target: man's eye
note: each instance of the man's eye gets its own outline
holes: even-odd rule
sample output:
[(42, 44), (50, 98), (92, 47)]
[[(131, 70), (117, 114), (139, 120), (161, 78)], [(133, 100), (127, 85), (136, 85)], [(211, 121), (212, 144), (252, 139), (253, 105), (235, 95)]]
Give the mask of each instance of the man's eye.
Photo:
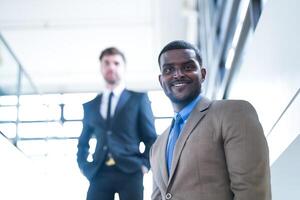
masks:
[(185, 67), (184, 65), (184, 70), (187, 71), (193, 70), (195, 67), (191, 65), (186, 65)]
[(170, 69), (172, 68), (164, 68), (163, 73), (164, 74), (170, 74), (172, 70)]

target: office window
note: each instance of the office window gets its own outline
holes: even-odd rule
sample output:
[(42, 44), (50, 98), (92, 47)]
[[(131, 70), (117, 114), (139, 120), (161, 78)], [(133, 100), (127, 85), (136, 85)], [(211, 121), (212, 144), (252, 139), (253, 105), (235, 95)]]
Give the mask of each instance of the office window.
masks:
[(73, 104), (65, 104), (64, 107), (64, 119), (69, 120), (77, 119), (81, 120), (83, 117), (83, 109), (82, 104), (76, 103), (78, 104), (71, 103)]
[(17, 105), (17, 96), (13, 95), (8, 95), (10, 96), (0, 96), (0, 106), (5, 105)]
[(38, 122), (36, 123), (20, 123), (19, 126), (19, 137), (26, 138), (41, 138), (54, 137), (58, 137), (62, 136), (62, 125), (58, 122)]
[(155, 125), (156, 131), (158, 135), (162, 133), (168, 126), (170, 126), (172, 118), (174, 114), (172, 106), (170, 100), (165, 95), (163, 91), (162, 90), (158, 90), (156, 91), (150, 91), (148, 94), (151, 104), (152, 109), (155, 119)]
[(40, 99), (43, 104), (46, 105), (58, 105), (62, 103), (63, 99), (62, 94), (43, 94), (45, 95), (41, 95)]
[(63, 94), (62, 97), (62, 103), (65, 104), (82, 104), (91, 100), (96, 97), (97, 94), (95, 93), (72, 93), (68, 94)]
[(29, 156), (30, 157), (45, 157), (47, 154), (49, 149), (48, 148), (47, 141), (45, 140), (20, 140), (22, 141), (18, 141), (18, 148), (25, 153), (25, 155)]
[(170, 126), (172, 121), (172, 120), (171, 116), (170, 118), (158, 119), (155, 120), (155, 125), (156, 131), (158, 135), (162, 134), (164, 130), (165, 132), (166, 128)]
[(14, 106), (6, 106), (4, 107), (0, 107), (0, 121), (16, 121), (17, 119), (17, 108)]
[[(45, 141), (75, 139), (80, 136), (82, 129), (83, 108), (82, 104), (93, 99), (96, 95), (96, 93), (77, 93), (75, 94), (58, 94), (36, 95), (24, 95), (20, 96), (19, 116), (18, 131), (18, 146), (20, 141), (23, 150), (30, 146), (25, 142), (30, 140), (35, 141), (39, 141), (45, 139)], [(149, 91), (148, 93), (155, 119), (155, 126), (158, 134), (161, 134), (171, 123), (172, 118), (174, 114), (171, 103), (162, 90), (158, 90), (154, 91)], [(16, 96), (8, 96), (5, 98), (1, 98), (0, 102), (5, 105), (12, 104), (12, 105), (0, 107), (0, 119), (2, 123), (0, 127), (8, 138), (14, 139), (16, 136), (17, 110), (17, 106), (12, 106), (17, 103)], [(34, 150), (32, 146), (28, 152), (30, 153)], [(38, 146), (41, 143), (32, 143)]]
[(19, 101), (21, 105), (42, 105), (43, 103), (43, 99), (41, 95), (22, 95), (19, 97)]
[[(64, 163), (68, 163), (72, 165), (69, 167), (75, 168), (73, 167), (77, 165), (76, 161), (77, 145), (78, 144), (77, 139), (68, 139), (64, 140), (49, 140), (47, 143), (48, 152), (48, 156), (57, 162), (57, 161), (61, 160), (63, 164)], [(69, 163), (71, 162), (66, 162), (66, 158), (67, 159), (73, 162)], [(56, 166), (58, 167), (60, 166), (56, 163)], [(60, 168), (56, 169), (59, 170), (59, 169)]]
[(20, 107), (19, 112), (19, 119), (22, 121), (31, 121), (38, 120), (36, 121), (43, 120), (59, 120), (60, 118), (60, 107), (57, 105), (40, 105), (42, 104), (36, 105), (25, 104), (27, 105), (22, 104)]
[(150, 91), (148, 94), (149, 98), (151, 102), (151, 106), (153, 111), (154, 116), (159, 118), (160, 117), (172, 117), (174, 114), (172, 106), (170, 100), (165, 95), (163, 91), (162, 90), (158, 90), (156, 91)]
[(73, 121), (71, 122), (65, 122), (62, 126), (62, 132), (61, 136), (68, 137), (79, 137), (81, 133), (82, 127), (82, 122), (80, 121)]
[(16, 124), (14, 123), (1, 123), (0, 126), (0, 131), (7, 137), (11, 139), (15, 137), (16, 135)]

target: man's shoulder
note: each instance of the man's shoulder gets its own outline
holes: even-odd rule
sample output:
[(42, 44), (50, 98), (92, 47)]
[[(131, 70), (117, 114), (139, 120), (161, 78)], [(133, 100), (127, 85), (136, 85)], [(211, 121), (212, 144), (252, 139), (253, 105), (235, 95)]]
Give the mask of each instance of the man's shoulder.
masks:
[(223, 108), (225, 109), (236, 107), (242, 108), (243, 107), (247, 108), (248, 107), (253, 107), (251, 103), (245, 100), (230, 100), (232, 99), (228, 100), (227, 99), (225, 100), (214, 100), (212, 104), (213, 107)]
[(210, 110), (214, 113), (218, 113), (216, 114), (222, 116), (223, 113), (225, 117), (226, 116), (231, 115), (233, 114), (237, 114), (239, 113), (242, 115), (243, 112), (244, 114), (251, 113), (255, 113), (256, 115), (256, 111), (255, 109), (251, 103), (245, 100), (216, 100), (212, 103), (211, 108)]
[(146, 98), (147, 100), (148, 98), (148, 96), (146, 92), (140, 92), (126, 89), (123, 91), (126, 92), (131, 96), (131, 98), (138, 100), (141, 100)]
[(96, 97), (91, 100), (87, 101), (88, 102), (83, 103), (83, 107), (88, 107), (93, 105), (97, 103), (99, 103), (100, 99), (100, 95), (99, 93)]
[(127, 89), (126, 89), (123, 91), (130, 93), (131, 95), (142, 96), (147, 94), (145, 92), (141, 92)]

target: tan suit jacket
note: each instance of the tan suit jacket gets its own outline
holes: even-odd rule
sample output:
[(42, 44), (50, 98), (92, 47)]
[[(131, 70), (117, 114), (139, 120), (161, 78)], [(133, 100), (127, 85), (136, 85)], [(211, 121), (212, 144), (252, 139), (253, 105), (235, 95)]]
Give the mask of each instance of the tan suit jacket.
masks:
[(268, 147), (263, 131), (256, 112), (249, 102), (237, 100), (231, 100), (211, 101), (203, 97), (198, 104), (193, 110), (186, 122), (177, 141), (174, 152), (170, 176), (167, 175), (166, 160), (166, 147), (170, 127), (159, 137), (151, 148), (150, 157), (150, 161), (153, 173), (153, 189), (152, 200), (166, 199), (183, 200), (271, 200), (270, 173)]

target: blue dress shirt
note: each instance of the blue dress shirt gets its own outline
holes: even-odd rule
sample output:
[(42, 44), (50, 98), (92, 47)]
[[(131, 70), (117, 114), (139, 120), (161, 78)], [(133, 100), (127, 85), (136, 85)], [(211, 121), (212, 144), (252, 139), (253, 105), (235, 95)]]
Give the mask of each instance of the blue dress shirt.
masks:
[[(171, 166), (173, 154), (173, 151), (175, 147), (177, 138), (180, 136), (181, 131), (189, 116), (193, 109), (196, 105), (201, 99), (201, 97), (200, 95), (196, 98), (181, 110), (179, 113), (175, 113), (174, 119), (173, 119), (169, 135), (167, 147), (166, 152), (166, 159), (168, 174), (169, 174), (171, 170)], [(178, 121), (178, 117), (180, 118), (179, 127), (177, 127), (176, 120), (177, 119)], [(174, 131), (179, 133), (175, 133), (176, 136), (174, 136)], [(174, 130), (178, 128), (180, 129), (178, 130)]]

